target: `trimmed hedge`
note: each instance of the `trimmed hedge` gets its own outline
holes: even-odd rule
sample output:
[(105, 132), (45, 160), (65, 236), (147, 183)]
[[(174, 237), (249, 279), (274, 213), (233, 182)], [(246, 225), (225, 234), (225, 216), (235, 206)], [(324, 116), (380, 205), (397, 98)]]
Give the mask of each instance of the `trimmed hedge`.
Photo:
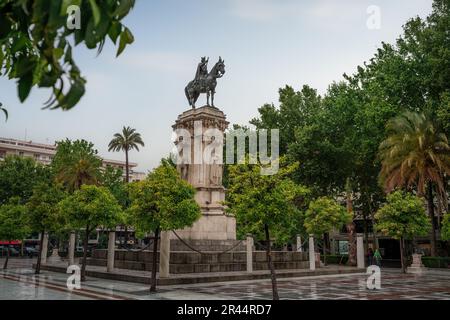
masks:
[[(68, 252), (66, 251), (59, 251), (58, 254), (61, 258), (67, 258), (68, 254)], [(74, 252), (74, 257), (83, 257), (83, 252), (77, 251)], [(91, 257), (91, 251), (88, 251), (87, 256), (87, 257)]]
[(432, 268), (450, 268), (450, 257), (439, 257), (423, 256), (422, 259), (422, 263), (423, 263), (425, 267)]
[[(346, 264), (348, 260), (348, 255), (326, 255), (326, 263), (329, 264)], [(321, 255), (321, 259), (323, 262), (323, 255)]]

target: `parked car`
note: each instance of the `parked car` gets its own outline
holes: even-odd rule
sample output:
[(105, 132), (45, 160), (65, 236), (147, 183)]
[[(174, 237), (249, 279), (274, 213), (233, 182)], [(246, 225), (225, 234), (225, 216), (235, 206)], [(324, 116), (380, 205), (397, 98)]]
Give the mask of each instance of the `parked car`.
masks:
[(0, 246), (0, 256), (7, 256), (8, 251), (9, 249), (9, 255), (12, 256), (18, 256), (20, 255), (20, 251), (13, 247), (4, 246)]
[(10, 252), (10, 256), (18, 256), (20, 255), (20, 251), (16, 248), (15, 247), (11, 247), (9, 248)]

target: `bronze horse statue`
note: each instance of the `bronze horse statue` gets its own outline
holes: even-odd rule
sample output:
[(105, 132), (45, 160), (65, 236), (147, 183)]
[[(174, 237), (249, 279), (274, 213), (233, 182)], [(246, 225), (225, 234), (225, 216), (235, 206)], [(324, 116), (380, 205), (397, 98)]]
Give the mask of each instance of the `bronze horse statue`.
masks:
[[(202, 57), (202, 62), (200, 63), (197, 71), (197, 75), (195, 79), (189, 82), (185, 89), (186, 96), (189, 103), (192, 108), (195, 108), (195, 104), (197, 100), (201, 93), (206, 93), (207, 97), (207, 104), (209, 107), (209, 98), (211, 95), (211, 106), (215, 107), (214, 106), (214, 98), (215, 90), (217, 83), (217, 79), (222, 77), (225, 72), (225, 67), (224, 60), (219, 56), (219, 60), (214, 66), (208, 74), (206, 67), (208, 60)], [(205, 70), (203, 73), (200, 71)]]

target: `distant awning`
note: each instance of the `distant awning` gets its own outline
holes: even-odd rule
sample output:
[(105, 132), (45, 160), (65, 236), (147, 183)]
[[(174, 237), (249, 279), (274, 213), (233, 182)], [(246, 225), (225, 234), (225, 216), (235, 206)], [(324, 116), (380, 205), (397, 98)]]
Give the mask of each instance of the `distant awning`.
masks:
[(6, 241), (1, 241), (0, 239), (0, 245), (20, 245), (22, 242), (20, 240)]

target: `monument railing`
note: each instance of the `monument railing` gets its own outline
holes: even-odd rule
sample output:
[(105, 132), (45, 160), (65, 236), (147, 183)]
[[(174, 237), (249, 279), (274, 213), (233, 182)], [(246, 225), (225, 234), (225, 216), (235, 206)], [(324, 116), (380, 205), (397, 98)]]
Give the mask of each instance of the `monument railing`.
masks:
[[(177, 234), (175, 230), (172, 230), (172, 231), (177, 238), (182, 243), (188, 248), (191, 250), (200, 254), (211, 254), (211, 252), (205, 252), (197, 249), (192, 246), (184, 240)], [(230, 248), (227, 249), (223, 251), (218, 252), (214, 252), (214, 254), (223, 254), (232, 251), (244, 242), (244, 240), (241, 240), (238, 242)]]

